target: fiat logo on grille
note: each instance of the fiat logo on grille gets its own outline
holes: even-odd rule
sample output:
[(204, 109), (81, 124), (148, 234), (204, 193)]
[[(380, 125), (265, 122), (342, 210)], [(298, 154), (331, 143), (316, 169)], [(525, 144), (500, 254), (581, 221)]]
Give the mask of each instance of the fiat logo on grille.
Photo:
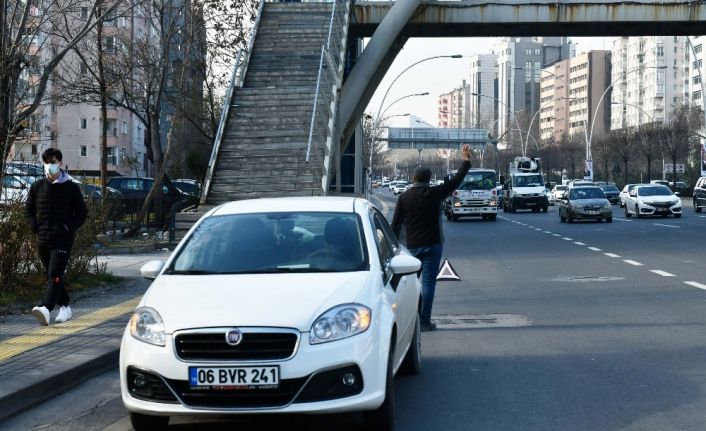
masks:
[(228, 345), (235, 346), (239, 345), (242, 341), (243, 336), (242, 331), (236, 328), (237, 329), (232, 329), (227, 331), (225, 335), (226, 341)]

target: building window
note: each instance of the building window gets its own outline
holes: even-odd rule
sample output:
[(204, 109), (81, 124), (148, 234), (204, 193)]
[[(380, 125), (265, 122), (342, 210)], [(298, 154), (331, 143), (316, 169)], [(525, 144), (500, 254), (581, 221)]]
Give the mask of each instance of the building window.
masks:
[(693, 84), (697, 84), (700, 83), (701, 79), (700, 81), (700, 76), (694, 76), (693, 79)]
[(539, 48), (535, 49), (534, 55), (535, 54), (537, 56), (541, 55), (541, 51)]
[(128, 132), (128, 123), (124, 121), (123, 120), (121, 124), (122, 126), (122, 132), (123, 134), (127, 134)]
[(85, 118), (80, 118), (80, 129), (86, 129), (87, 127), (87, 119)]
[(664, 47), (660, 45), (661, 46), (657, 46), (656, 53), (658, 57), (663, 57), (664, 55)]
[(80, 74), (82, 75), (86, 75), (88, 73), (88, 69), (86, 64), (82, 62), (80, 66)]
[(80, 156), (82, 157), (86, 157), (87, 155), (87, 146), (83, 145), (81, 145), (80, 148)]
[(697, 53), (701, 53), (702, 51), (702, 45), (700, 44), (695, 46), (694, 47), (694, 52)]
[(115, 51), (115, 37), (111, 36), (105, 38), (105, 51), (109, 53), (111, 53)]
[(106, 157), (107, 159), (107, 163), (114, 165), (117, 165), (117, 154), (115, 150), (115, 147), (107, 147)]
[(89, 8), (87, 7), (82, 7), (81, 10), (81, 19), (85, 20), (88, 19), (89, 13)]
[(700, 90), (693, 93), (693, 100), (697, 100), (701, 99), (701, 92)]

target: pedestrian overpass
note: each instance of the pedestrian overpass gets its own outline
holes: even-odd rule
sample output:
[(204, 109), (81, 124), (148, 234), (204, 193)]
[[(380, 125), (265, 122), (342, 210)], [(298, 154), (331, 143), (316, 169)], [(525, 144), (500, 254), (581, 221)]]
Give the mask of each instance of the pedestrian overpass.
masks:
[[(232, 200), (272, 196), (325, 195), (334, 192), (360, 193), (363, 182), (362, 145), (359, 123), (364, 110), (392, 62), (410, 37), (666, 35), (689, 35), (703, 33), (706, 20), (706, 1), (654, 0), (607, 1), (593, 0), (484, 0), (442, 1), (400, 0), (392, 2), (343, 1), (282, 3), (261, 0), (248, 48), (239, 54), (228, 91), (206, 178), (202, 203), (212, 205)], [(371, 37), (363, 50), (361, 41), (364, 37)]]

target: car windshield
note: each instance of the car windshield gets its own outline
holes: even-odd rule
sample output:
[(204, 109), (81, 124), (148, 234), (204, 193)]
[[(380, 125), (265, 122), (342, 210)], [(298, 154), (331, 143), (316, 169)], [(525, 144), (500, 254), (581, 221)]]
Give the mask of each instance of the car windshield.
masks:
[(612, 185), (606, 185), (599, 187), (605, 192), (617, 192), (619, 191), (616, 186)]
[(199, 193), (199, 188), (197, 184), (195, 183), (179, 181), (173, 181), (174, 186), (176, 187), (184, 193), (193, 194), (195, 195)]
[(277, 212), (273, 213), (240, 214), (209, 217), (197, 226), (167, 273), (176, 274), (214, 274), (320, 272), (345, 272), (365, 270), (369, 266), (360, 218), (351, 213), (311, 212)]
[(496, 186), (495, 179), (495, 172), (469, 172), (465, 177), (462, 183), (457, 189), (464, 190), (491, 190)]
[(637, 196), (671, 196), (673, 193), (668, 187), (664, 186), (655, 186), (653, 187), (639, 187), (637, 190)]
[(531, 187), (542, 186), (544, 183), (543, 178), (541, 174), (534, 175), (527, 175), (515, 176), (513, 179), (514, 184), (512, 185), (515, 187)]
[(603, 193), (599, 188), (591, 187), (582, 187), (580, 188), (572, 189), (570, 193), (570, 200), (589, 199), (600, 199), (605, 197)]

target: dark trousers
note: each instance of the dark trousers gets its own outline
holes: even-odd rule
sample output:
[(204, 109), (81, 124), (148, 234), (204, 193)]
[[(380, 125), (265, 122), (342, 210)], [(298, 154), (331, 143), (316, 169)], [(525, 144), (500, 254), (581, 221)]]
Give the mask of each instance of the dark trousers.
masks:
[(430, 322), (433, 302), (435, 294), (436, 279), (438, 275), (441, 257), (442, 257), (442, 244), (436, 244), (428, 246), (415, 248), (409, 250), (412, 255), (421, 261), (422, 300), (421, 321), (422, 323)]
[(65, 306), (69, 305), (69, 296), (64, 283), (64, 275), (69, 259), (71, 250), (71, 246), (65, 247), (46, 247), (38, 246), (38, 253), (47, 275), (47, 290), (41, 304), (51, 311), (56, 305)]

